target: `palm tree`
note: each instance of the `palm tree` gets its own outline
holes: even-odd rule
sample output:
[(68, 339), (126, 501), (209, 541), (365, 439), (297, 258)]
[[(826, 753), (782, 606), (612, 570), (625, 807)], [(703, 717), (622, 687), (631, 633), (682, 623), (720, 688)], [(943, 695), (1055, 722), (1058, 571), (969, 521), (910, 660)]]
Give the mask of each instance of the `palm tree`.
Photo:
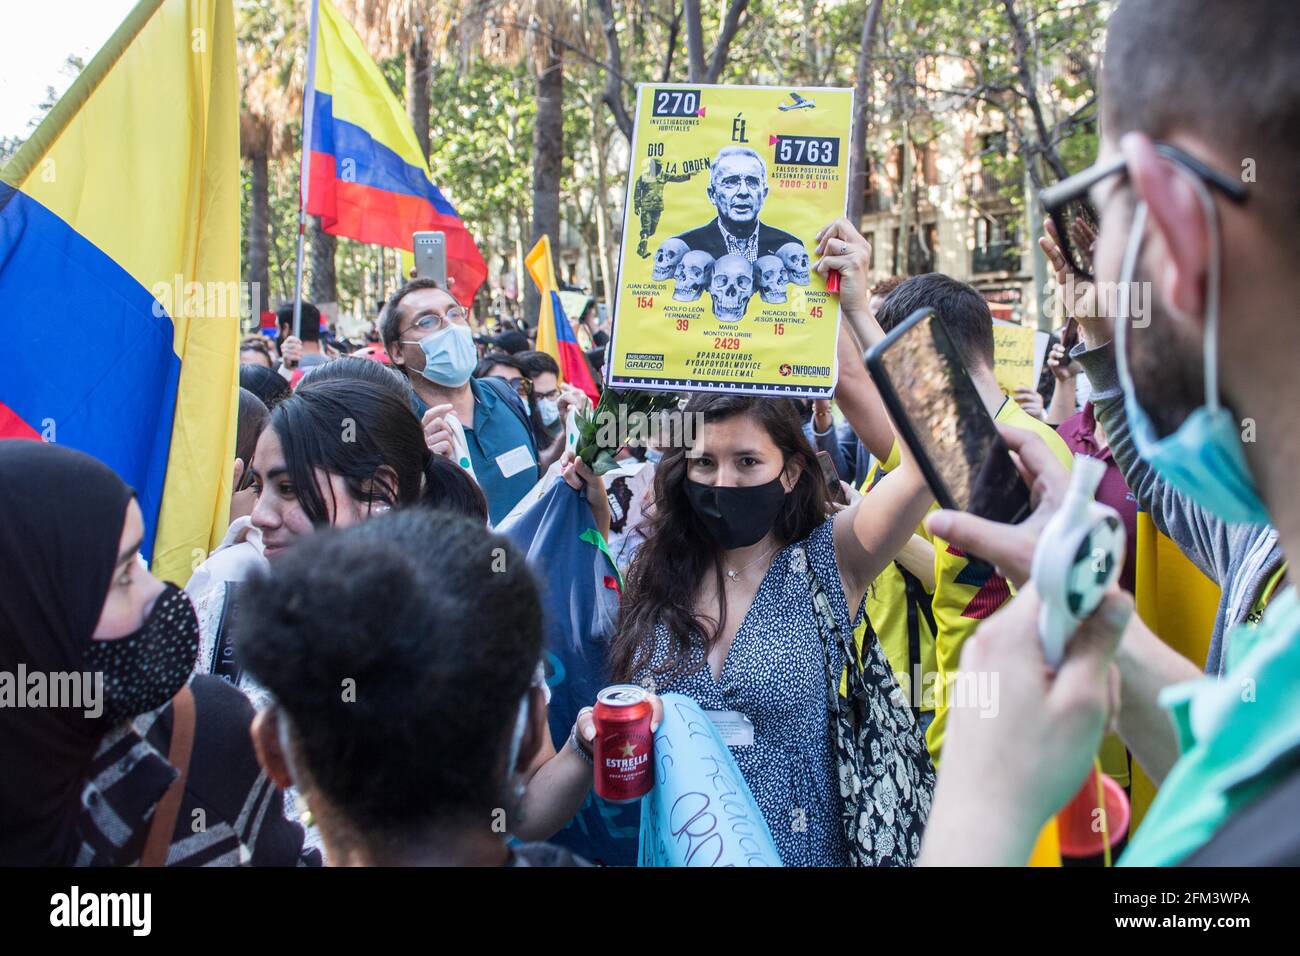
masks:
[[(475, 0), (461, 18), (461, 32), (467, 41), (477, 33), (481, 36), (484, 55), (498, 61), (514, 63), (525, 61), (531, 64), (535, 79), (536, 109), (533, 134), (533, 195), (530, 246), (543, 235), (551, 236), (553, 249), (558, 246), (561, 212), (559, 197), (564, 155), (564, 67), (566, 52), (591, 60), (594, 24), (587, 4), (573, 0)], [(526, 283), (525, 315), (535, 324), (541, 299), (532, 283)]]
[(293, 123), (300, 114), (302, 94), (301, 71), (294, 71), (292, 59), (286, 62), (280, 51), (295, 49), (293, 42), (286, 42), (295, 27), (293, 11), (283, 0), (259, 0), (240, 5), (239, 42), (238, 52), (242, 95), (240, 122), (240, 151), (250, 168), (251, 201), (247, 235), (249, 280), (253, 285), (253, 299), (249, 304), (255, 318), (268, 308), (270, 290), (269, 259), (270, 201), (269, 197), (270, 161), (293, 153)]
[(320, 216), (309, 217), (308, 234), (310, 261), (310, 279), (307, 299), (318, 305), (338, 302), (335, 259), (337, 248), (337, 237), (326, 232), (322, 229)]

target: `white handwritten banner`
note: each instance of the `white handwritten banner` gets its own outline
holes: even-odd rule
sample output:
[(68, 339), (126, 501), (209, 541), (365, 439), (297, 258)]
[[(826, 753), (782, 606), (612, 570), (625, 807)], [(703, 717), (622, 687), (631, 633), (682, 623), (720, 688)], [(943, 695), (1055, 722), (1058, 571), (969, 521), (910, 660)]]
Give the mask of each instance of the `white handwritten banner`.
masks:
[(735, 761), (714, 724), (695, 701), (678, 694), (664, 694), (664, 719), (654, 736), (655, 784), (642, 801), (639, 858), (639, 866), (685, 866), (706, 867), (783, 865), (765, 821)]

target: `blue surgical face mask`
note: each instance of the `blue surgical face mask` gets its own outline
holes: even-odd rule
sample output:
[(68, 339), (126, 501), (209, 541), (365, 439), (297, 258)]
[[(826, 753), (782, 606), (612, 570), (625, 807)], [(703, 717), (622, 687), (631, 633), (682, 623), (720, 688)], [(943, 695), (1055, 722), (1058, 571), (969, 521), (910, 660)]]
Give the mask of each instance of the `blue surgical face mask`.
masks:
[(545, 426), (549, 427), (555, 424), (559, 418), (559, 411), (558, 402), (553, 399), (543, 398), (538, 400), (537, 405), (539, 414), (542, 421)]
[(421, 372), (428, 380), (445, 387), (457, 388), (468, 381), (478, 360), (472, 332), (468, 326), (455, 324), (419, 340), (400, 340), (405, 344), (418, 344), (425, 355), (425, 364)]
[(1192, 177), (1209, 224), (1210, 260), (1206, 291), (1206, 315), (1204, 338), (1204, 405), (1194, 410), (1174, 432), (1161, 439), (1139, 402), (1128, 363), (1127, 337), (1130, 320), (1130, 292), (1143, 239), (1147, 215), (1146, 202), (1138, 202), (1121, 272), (1115, 347), (1119, 377), (1124, 393), (1126, 415), (1136, 451), (1160, 477), (1197, 504), (1228, 522), (1267, 524), (1271, 520), (1248, 468), (1238, 424), (1220, 401), (1217, 380), (1217, 358), (1221, 254), (1217, 212), (1208, 188), (1198, 178)]
[(645, 459), (647, 462), (655, 465), (659, 464), (663, 458), (663, 451), (657, 448), (649, 448), (646, 452)]

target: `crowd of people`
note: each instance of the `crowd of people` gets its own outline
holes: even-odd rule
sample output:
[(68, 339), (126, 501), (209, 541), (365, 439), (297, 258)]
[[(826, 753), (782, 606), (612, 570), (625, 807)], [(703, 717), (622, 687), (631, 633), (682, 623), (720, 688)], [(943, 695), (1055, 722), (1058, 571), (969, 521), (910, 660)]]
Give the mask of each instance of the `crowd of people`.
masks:
[[(597, 530), (626, 576), (617, 623), (600, 648), (608, 683), (637, 683), (649, 690), (657, 727), (667, 692), (747, 717), (753, 737), (730, 748), (785, 866), (1022, 864), (1095, 763), (1125, 787), (1134, 761), (1161, 789), (1121, 856), (1123, 864), (1299, 863), (1300, 613), (1286, 555), (1300, 548), (1300, 508), (1291, 484), (1300, 461), (1295, 303), (1300, 144), (1300, 11), (1268, 4), (1123, 0), (1108, 23), (1097, 164), (1048, 193), (1044, 239), (1067, 320), (1051, 341), (1040, 388), (1005, 394), (994, 373), (994, 318), (973, 287), (943, 274), (873, 277), (870, 244), (848, 219), (828, 223), (816, 237), (815, 271), (839, 273), (839, 379), (831, 402), (696, 392), (679, 409), (699, 423), (689, 443), (629, 443), (616, 454), (636, 474), (607, 482), (565, 444), (568, 413), (593, 407), (522, 330), (484, 330), (450, 292), (429, 279), (410, 279), (383, 305), (374, 342), (354, 349), (322, 338), (319, 310), (304, 302), (298, 335), (284, 306), (277, 334), (243, 342), (228, 533), (182, 588), (154, 577), (139, 554), (145, 524), (134, 492), (104, 464), (56, 443), (0, 441), (0, 672), (93, 673), (103, 678), (101, 712), (38, 706), (0, 706), (0, 863), (27, 865), (588, 865), (582, 855), (549, 843), (591, 798), (596, 722), (584, 706), (565, 737), (552, 734), (539, 574), (499, 530), (547, 475), (584, 493)], [(861, 357), (912, 313), (934, 308), (1033, 493), (1034, 514), (1016, 526), (940, 509)], [(1063, 496), (1076, 453), (1106, 464), (1097, 497), (1120, 512), (1129, 544), (1120, 578), (1050, 668), (1040, 646), (1032, 557)], [(1133, 613), (1139, 510), (1222, 590), (1205, 668), (1183, 657)], [(960, 673), (997, 674), (995, 717), (949, 694)], [(588, 308), (577, 322), (598, 383), (608, 332)], [(1150, 289), (1148, 321), (1132, 322), (1130, 288)], [(1098, 222), (1061, 218), (1089, 198)], [(828, 453), (840, 486), (826, 480), (817, 452)]]

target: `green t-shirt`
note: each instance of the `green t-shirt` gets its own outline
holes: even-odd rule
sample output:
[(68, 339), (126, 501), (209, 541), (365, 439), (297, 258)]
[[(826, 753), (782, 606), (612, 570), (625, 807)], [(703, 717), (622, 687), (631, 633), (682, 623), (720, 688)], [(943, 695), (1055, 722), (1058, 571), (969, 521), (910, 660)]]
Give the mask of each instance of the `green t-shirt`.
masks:
[(1175, 865), (1205, 844), (1230, 816), (1269, 790), (1294, 766), (1293, 757), (1300, 739), (1300, 599), (1293, 585), (1271, 601), (1259, 624), (1243, 623), (1232, 630), (1229, 671), (1220, 679), (1203, 678), (1165, 688), (1160, 702), (1171, 711), (1182, 752), (1119, 863), (1124, 866)]

